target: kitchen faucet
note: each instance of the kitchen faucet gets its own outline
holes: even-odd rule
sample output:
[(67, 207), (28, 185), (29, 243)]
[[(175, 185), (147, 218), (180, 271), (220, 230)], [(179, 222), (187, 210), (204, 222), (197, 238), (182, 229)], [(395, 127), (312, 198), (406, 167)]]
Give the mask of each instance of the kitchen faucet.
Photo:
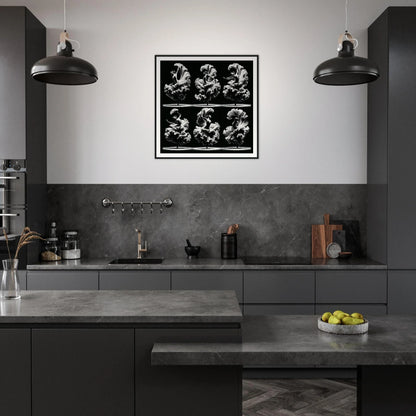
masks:
[(141, 230), (140, 230), (136, 228), (135, 230), (138, 234), (138, 239), (137, 254), (137, 258), (139, 259), (143, 258), (143, 254), (146, 253), (147, 253), (148, 249), (147, 248), (147, 242), (145, 239), (144, 244), (144, 248), (142, 248), (141, 239), (142, 238), (141, 234)]

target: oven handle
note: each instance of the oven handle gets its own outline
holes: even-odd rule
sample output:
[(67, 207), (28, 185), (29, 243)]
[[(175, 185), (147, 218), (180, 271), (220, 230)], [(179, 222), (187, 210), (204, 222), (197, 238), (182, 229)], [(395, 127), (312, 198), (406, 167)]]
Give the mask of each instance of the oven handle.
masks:
[(20, 215), (19, 213), (0, 213), (0, 217), (16, 217)]
[(0, 180), (15, 180), (19, 179), (19, 177), (13, 176), (2, 176), (1, 175)]

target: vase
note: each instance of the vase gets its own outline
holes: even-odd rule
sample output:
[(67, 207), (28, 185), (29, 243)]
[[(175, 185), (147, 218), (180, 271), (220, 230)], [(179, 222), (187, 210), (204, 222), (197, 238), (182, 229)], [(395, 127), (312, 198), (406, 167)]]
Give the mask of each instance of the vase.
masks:
[(8, 260), (2, 260), (3, 268), (3, 273), (1, 282), (0, 297), (3, 299), (21, 299), (20, 291), (20, 287), (17, 273), (18, 263), (18, 259)]

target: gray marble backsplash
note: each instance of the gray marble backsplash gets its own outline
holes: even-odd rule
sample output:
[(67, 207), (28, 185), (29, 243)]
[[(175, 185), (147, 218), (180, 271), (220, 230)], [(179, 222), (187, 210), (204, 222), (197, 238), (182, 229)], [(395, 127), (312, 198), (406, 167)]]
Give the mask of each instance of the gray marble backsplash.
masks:
[[(148, 241), (150, 257), (184, 257), (185, 238), (189, 238), (193, 244), (201, 246), (200, 257), (220, 257), (220, 237), (230, 224), (237, 223), (241, 226), (238, 235), (238, 257), (249, 255), (260, 256), (296, 256), (309, 257), (311, 250), (311, 224), (323, 223), (323, 213), (330, 213), (333, 218), (359, 220), (362, 246), (365, 254), (366, 240), (366, 211), (367, 185), (132, 185), (48, 185), (48, 218), (58, 223), (58, 232), (74, 228), (80, 232), (82, 254), (84, 258), (121, 257), (135, 257), (137, 253), (137, 235), (134, 228), (142, 229), (143, 237)], [(160, 215), (158, 206), (154, 206), (154, 213), (150, 214), (147, 206), (143, 215), (139, 210), (132, 215), (128, 204), (123, 215), (119, 206), (113, 216), (110, 208), (104, 208), (101, 203), (104, 196), (114, 200), (135, 201), (158, 201), (170, 196), (175, 204)]]

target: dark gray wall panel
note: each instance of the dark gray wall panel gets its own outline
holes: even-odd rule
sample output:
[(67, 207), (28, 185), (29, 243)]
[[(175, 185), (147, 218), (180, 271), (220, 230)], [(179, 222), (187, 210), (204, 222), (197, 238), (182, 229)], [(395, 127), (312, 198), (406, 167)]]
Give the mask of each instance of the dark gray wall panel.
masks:
[(243, 302), (243, 273), (238, 271), (172, 271), (172, 290), (234, 290), (240, 303)]
[(416, 270), (410, 271), (390, 271), (388, 273), (388, 314), (416, 314)]
[(387, 303), (387, 271), (316, 271), (316, 302), (319, 303)]
[(317, 304), (315, 310), (316, 314), (320, 315), (326, 312), (333, 312), (336, 310), (341, 310), (345, 312), (350, 314), (356, 312), (361, 313), (365, 315), (383, 315), (387, 314), (387, 308), (385, 304), (352, 304), (334, 303), (332, 304)]
[(2, 357), (0, 384), (0, 415), (26, 416), (31, 416), (31, 364), (30, 329), (0, 329), (0, 357)]
[(244, 273), (244, 303), (314, 303), (315, 299), (315, 273), (312, 271), (248, 271)]
[(105, 271), (100, 273), (100, 290), (170, 290), (170, 271)]
[(69, 416), (79, 415), (122, 416), (134, 416), (134, 329), (34, 329), (32, 334), (33, 386), (33, 411), (32, 416)]
[(27, 271), (27, 289), (30, 290), (98, 290), (98, 271)]
[(244, 315), (277, 315), (286, 314), (290, 315), (295, 314), (301, 314), (310, 315), (315, 313), (315, 308), (314, 304), (256, 304), (246, 304), (244, 307)]

